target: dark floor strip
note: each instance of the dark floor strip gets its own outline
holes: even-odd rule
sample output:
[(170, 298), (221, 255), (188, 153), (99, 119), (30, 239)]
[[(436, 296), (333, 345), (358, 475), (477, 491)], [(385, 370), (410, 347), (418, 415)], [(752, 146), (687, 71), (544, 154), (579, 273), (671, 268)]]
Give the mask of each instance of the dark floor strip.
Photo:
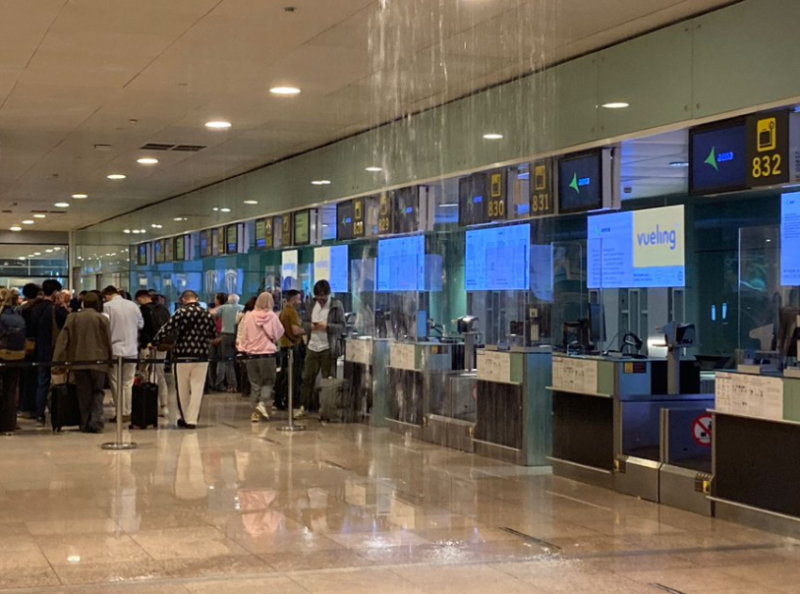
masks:
[(673, 549), (654, 549), (604, 552), (570, 555), (570, 558), (579, 559), (589, 559), (612, 558), (667, 555), (682, 555), (708, 553), (731, 552), (758, 550), (774, 550), (791, 548), (795, 548), (794, 545), (787, 546), (786, 544), (765, 543), (746, 545), (748, 544), (713, 547), (697, 547)]
[(661, 584), (655, 583), (651, 583), (650, 586), (671, 594), (685, 594), (684, 592), (677, 590)]
[(554, 551), (561, 551), (560, 547), (554, 544), (537, 538), (508, 527), (501, 527), (500, 530), (501, 530), (519, 537), (530, 543), (536, 544), (544, 548), (553, 550)]
[(272, 438), (263, 437), (262, 440), (276, 445), (283, 445), (281, 442), (271, 439)]
[(350, 469), (336, 463), (329, 460), (324, 460), (323, 463), (324, 464), (331, 467), (336, 468), (340, 470), (346, 471), (350, 471)]

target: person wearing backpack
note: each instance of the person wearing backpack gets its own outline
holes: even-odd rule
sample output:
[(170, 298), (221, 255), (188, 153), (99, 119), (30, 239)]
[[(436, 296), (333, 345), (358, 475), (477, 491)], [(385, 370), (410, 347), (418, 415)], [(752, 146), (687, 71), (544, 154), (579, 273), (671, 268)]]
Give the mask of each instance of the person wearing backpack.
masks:
[[(136, 292), (135, 299), (140, 306), (141, 313), (144, 321), (144, 325), (139, 334), (140, 358), (144, 359), (152, 356), (148, 345), (152, 344), (157, 333), (170, 319), (169, 310), (163, 305), (154, 301), (150, 291), (142, 289)], [(158, 386), (160, 413), (160, 417), (168, 417), (169, 413), (168, 398), (168, 387), (165, 377), (165, 369), (164, 362), (168, 354), (168, 350), (161, 350), (155, 349), (155, 356), (155, 382)], [(151, 375), (148, 370), (148, 378)]]
[(4, 364), (0, 369), (0, 435), (7, 436), (13, 435), (16, 427), (16, 394), (21, 368), (12, 366), (5, 366), (5, 364), (23, 361), (25, 357), (26, 325), (22, 316), (15, 312), (13, 307), (14, 295), (11, 290), (3, 288), (0, 292), (0, 363)]

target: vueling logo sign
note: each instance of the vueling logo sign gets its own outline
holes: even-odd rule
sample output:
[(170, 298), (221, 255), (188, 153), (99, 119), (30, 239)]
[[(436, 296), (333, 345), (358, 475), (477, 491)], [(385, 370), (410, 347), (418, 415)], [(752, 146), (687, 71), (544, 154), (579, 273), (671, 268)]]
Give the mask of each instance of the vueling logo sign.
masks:
[(585, 177), (587, 178), (578, 178), (577, 173), (574, 173), (573, 178), (569, 186), (572, 189), (577, 193), (580, 194), (580, 188), (585, 186), (589, 186), (591, 182), (591, 178)]
[(726, 152), (717, 154), (716, 148), (717, 147), (713, 146), (709, 154), (704, 163), (712, 167), (715, 171), (719, 172), (719, 163), (733, 161), (735, 156), (733, 151)]
[(657, 224), (654, 231), (649, 232), (637, 233), (636, 238), (638, 245), (642, 247), (668, 246), (670, 250), (674, 251), (677, 247), (677, 225), (675, 225), (675, 229), (671, 230), (667, 229), (663, 229)]

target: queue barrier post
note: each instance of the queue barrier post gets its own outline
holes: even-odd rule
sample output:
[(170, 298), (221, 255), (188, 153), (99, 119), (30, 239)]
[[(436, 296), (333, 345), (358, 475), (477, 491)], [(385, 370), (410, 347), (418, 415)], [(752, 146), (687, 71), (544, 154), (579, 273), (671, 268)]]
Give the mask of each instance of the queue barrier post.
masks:
[(293, 404), (294, 392), (293, 388), (294, 374), (294, 348), (289, 348), (288, 365), (288, 418), (289, 420), (288, 425), (280, 427), (276, 430), (284, 432), (299, 432), (307, 430), (305, 425), (294, 424), (294, 408)]
[(114, 442), (102, 443), (101, 448), (105, 450), (120, 451), (132, 450), (137, 448), (137, 444), (133, 442), (123, 442), (123, 425), (124, 421), (123, 416), (123, 367), (124, 361), (122, 356), (117, 358), (117, 368), (115, 371), (117, 380), (116, 383), (115, 408), (116, 412), (116, 437)]

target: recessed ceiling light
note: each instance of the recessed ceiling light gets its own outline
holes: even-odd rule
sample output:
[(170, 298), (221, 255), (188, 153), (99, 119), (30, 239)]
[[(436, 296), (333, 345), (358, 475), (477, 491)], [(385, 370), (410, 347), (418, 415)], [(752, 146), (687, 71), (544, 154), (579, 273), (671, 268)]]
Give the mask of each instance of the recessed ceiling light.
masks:
[(179, 222), (184, 221), (188, 221), (188, 218), (186, 217), (177, 217), (173, 219), (175, 220), (173, 221)]
[(145, 234), (147, 232), (146, 229), (142, 229), (141, 228), (140, 233)]
[(54, 250), (52, 249), (46, 249), (46, 253), (53, 253)]
[(232, 125), (230, 122), (219, 120), (211, 121), (205, 123), (205, 127), (210, 128), (208, 129), (223, 130), (228, 129), (232, 127)]
[(629, 103), (623, 102), (610, 102), (602, 105), (603, 108), (610, 109), (622, 109), (627, 108), (629, 107)]
[(311, 182), (313, 186), (314, 185), (322, 186), (323, 185), (330, 185), (332, 181), (328, 180), (316, 180)]
[(74, 199), (87, 199), (89, 195), (85, 194), (73, 194), (71, 197)]
[(295, 96), (301, 93), (301, 89), (294, 87), (283, 86), (279, 87), (274, 87), (270, 89), (270, 93), (274, 95), (285, 96)]
[(30, 258), (34, 258), (34, 256), (35, 255), (31, 254), (27, 257)]
[(33, 217), (37, 219), (42, 219), (46, 218), (46, 215), (44, 214), (34, 214)]
[(219, 210), (224, 213), (230, 213), (231, 211), (231, 209), (226, 207), (222, 208)]
[(52, 249), (57, 252), (61, 250), (61, 248), (59, 247), (55, 247)]
[(372, 172), (375, 173), (383, 171), (382, 167), (372, 166), (371, 167), (367, 167), (365, 170), (368, 172)]
[(680, 168), (684, 168), (689, 167), (689, 165), (688, 161), (674, 161), (669, 163), (671, 167)]
[(128, 234), (132, 233), (130, 229), (125, 229), (124, 228), (123, 233)]
[(25, 256), (22, 256), (18, 257), (18, 261), (19, 260), (23, 261), (27, 259), (26, 258)]
[(134, 234), (139, 234), (140, 232), (140, 231), (135, 229), (131, 232)]
[(144, 165), (154, 165), (159, 163), (159, 160), (155, 158), (149, 157), (145, 157), (137, 159), (137, 163)]
[(21, 231), (22, 228), (18, 225), (13, 225), (15, 226), (11, 226), (10, 229), (12, 231), (17, 232)]
[(67, 208), (71, 205), (69, 203), (63, 202), (59, 202), (54, 204), (54, 206), (58, 208)]
[(34, 252), (35, 257), (36, 256), (40, 256), (41, 254), (41, 252)]
[(219, 210), (219, 208), (217, 207), (213, 207), (213, 209), (211, 209), (215, 212), (218, 212)]
[(21, 222), (25, 225), (30, 225), (34, 224), (34, 221), (32, 220), (24, 220)]
[(504, 138), (505, 137), (501, 134), (497, 133), (488, 133), (483, 135), (483, 139), (490, 140), (499, 140)]
[(259, 201), (255, 200), (246, 200), (245, 199), (244, 204), (249, 205), (257, 205)]
[(126, 179), (127, 176), (123, 174), (111, 174), (106, 177), (110, 180), (121, 180)]

